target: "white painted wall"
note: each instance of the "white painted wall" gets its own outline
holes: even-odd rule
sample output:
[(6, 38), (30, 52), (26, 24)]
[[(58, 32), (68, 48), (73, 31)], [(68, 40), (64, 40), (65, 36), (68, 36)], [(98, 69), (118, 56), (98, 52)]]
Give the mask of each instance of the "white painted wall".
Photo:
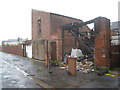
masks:
[(28, 45), (26, 45), (26, 51), (27, 57), (32, 58), (32, 44)]
[(119, 36), (111, 36), (111, 41), (112, 45), (116, 45), (120, 44), (120, 40), (119, 42), (120, 38)]

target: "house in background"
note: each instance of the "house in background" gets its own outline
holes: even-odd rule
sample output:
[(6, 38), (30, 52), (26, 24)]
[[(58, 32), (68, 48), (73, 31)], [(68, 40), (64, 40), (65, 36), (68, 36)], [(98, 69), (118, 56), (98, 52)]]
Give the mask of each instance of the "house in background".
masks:
[[(44, 60), (45, 60), (47, 52), (48, 54), (49, 52), (49, 58), (53, 60), (62, 60), (64, 54), (66, 53), (70, 53), (72, 49), (73, 48), (77, 48), (78, 46), (78, 44), (75, 39), (68, 31), (64, 31), (60, 30), (60, 26), (61, 26), (67, 23), (75, 22), (79, 22), (80, 23), (84, 21), (77, 19), (61, 15), (53, 13), (46, 12), (34, 10), (32, 10), (32, 57), (37, 59)], [(90, 30), (86, 25), (80, 28), (81, 33), (82, 32), (89, 32)], [(65, 38), (62, 38), (63, 37)]]
[(111, 44), (114, 45), (118, 45), (119, 44), (120, 46), (120, 21), (116, 22), (112, 22), (111, 25)]
[(2, 42), (1, 51), (6, 52), (12, 54), (18, 55), (26, 57), (32, 58), (32, 47), (31, 40), (18, 38), (19, 39), (10, 39), (3, 41)]
[(20, 38), (16, 39), (10, 39), (3, 41), (2, 42), (2, 51), (5, 52), (18, 55), (24, 56), (24, 54), (23, 49), (24, 51), (23, 43), (28, 39), (23, 39)]
[(2, 45), (5, 46), (13, 45), (11, 46), (16, 45), (17, 45), (21, 44), (28, 39), (17, 38), (19, 39), (10, 39), (2, 41)]

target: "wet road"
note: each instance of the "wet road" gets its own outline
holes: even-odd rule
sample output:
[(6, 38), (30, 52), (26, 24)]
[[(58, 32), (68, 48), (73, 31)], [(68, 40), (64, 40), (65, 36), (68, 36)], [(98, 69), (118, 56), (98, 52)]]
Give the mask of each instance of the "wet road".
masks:
[[(67, 74), (66, 70), (62, 70), (58, 68), (60, 67), (51, 67), (52, 73), (48, 73), (47, 69), (46, 71), (45, 63), (41, 63), (37, 61), (33, 60), (23, 57), (11, 54), (0, 52), (0, 68), (3, 68), (1, 69), (0, 70), (0, 74), (2, 77), (2, 78), (0, 77), (0, 83), (2, 82), (3, 89), (4, 88), (40, 88), (40, 86), (47, 87), (54, 86), (52, 87), (59, 88), (74, 88), (72, 87), (81, 88), (117, 88), (118, 86), (118, 81), (119, 81), (117, 77), (103, 76), (99, 76), (95, 73), (94, 72), (86, 74), (79, 72), (78, 71), (76, 76), (72, 76)], [(45, 85), (45, 83), (49, 85), (51, 86), (49, 86)], [(39, 84), (36, 84), (37, 83)]]
[(6, 60), (11, 58), (10, 56), (8, 59), (9, 53), (8, 56), (5, 57), (4, 53), (5, 54), (7, 53), (0, 52), (0, 89), (3, 88), (42, 88), (40, 86), (36, 84), (33, 80), (29, 79), (31, 78), (26, 75), (28, 74), (23, 71), (18, 67), (14, 65), (11, 64), (13, 63), (7, 62), (10, 60)]

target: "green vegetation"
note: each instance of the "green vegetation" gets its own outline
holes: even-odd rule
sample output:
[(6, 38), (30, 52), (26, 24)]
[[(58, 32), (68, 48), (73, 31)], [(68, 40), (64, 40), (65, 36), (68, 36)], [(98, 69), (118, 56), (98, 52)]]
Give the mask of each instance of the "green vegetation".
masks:
[(61, 60), (50, 60), (50, 63), (58, 63), (60, 66), (62, 64)]

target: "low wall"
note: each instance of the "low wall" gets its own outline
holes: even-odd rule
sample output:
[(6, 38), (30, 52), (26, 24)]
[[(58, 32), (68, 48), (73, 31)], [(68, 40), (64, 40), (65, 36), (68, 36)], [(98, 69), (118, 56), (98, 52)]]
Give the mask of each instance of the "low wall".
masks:
[(0, 51), (2, 51), (2, 46), (0, 46)]
[(22, 45), (19, 45), (15, 46), (2, 46), (2, 51), (5, 52), (12, 54), (23, 56), (23, 52)]

